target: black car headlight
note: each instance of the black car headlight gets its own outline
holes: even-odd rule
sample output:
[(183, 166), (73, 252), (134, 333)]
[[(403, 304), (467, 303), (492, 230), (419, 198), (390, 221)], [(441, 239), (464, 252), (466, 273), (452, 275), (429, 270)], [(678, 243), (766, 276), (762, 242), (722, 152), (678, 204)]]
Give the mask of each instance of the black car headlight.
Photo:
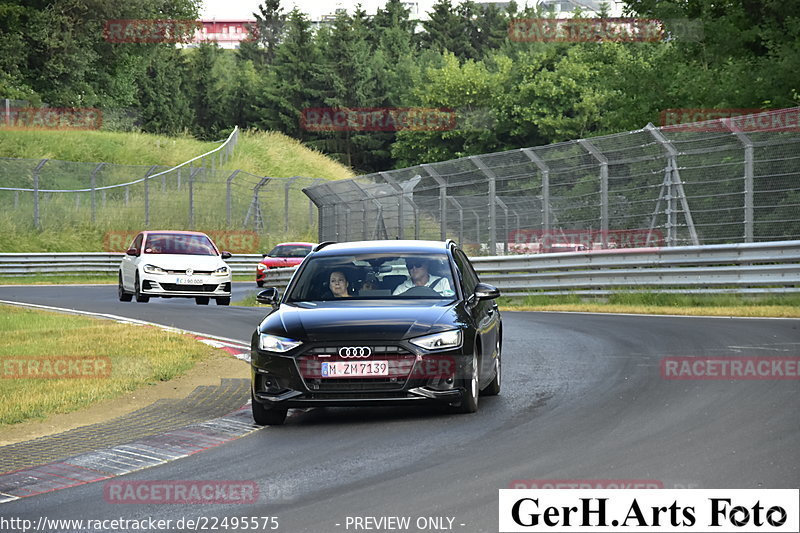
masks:
[(259, 336), (259, 348), (264, 351), (283, 353), (291, 350), (301, 345), (302, 341), (292, 339), (269, 334), (261, 333)]
[(461, 330), (452, 330), (415, 338), (408, 341), (416, 346), (431, 351), (459, 348), (462, 344), (462, 334)]

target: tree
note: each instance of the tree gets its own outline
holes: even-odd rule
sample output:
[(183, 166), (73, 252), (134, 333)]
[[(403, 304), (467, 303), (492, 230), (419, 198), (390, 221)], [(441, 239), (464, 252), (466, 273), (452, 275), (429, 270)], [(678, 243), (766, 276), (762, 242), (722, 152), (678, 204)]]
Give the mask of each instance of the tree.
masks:
[(463, 59), (477, 58), (479, 55), (474, 42), (476, 27), (472, 19), (474, 4), (468, 1), (463, 4), (457, 9), (452, 5), (451, 0), (437, 0), (429, 15), (429, 20), (423, 22), (424, 33), (420, 36), (422, 47), (442, 52), (448, 51), (453, 53), (456, 57)]
[(321, 54), (311, 30), (311, 24), (304, 13), (295, 8), (289, 15), (283, 40), (277, 48), (274, 63), (269, 71), (262, 88), (262, 101), (258, 110), (259, 118), (257, 123), (259, 127), (280, 131), (305, 142), (316, 137), (315, 135), (301, 128), (301, 114), (304, 109), (320, 106), (322, 89), (320, 80)]
[(138, 79), (138, 93), (139, 110), (142, 130), (153, 133), (172, 135), (178, 134), (190, 128), (192, 124), (193, 115), (187, 92), (186, 77), (186, 65), (182, 54), (176, 48), (159, 48), (154, 51), (145, 74)]
[(225, 107), (220, 104), (220, 98), (214, 76), (216, 64), (223, 52), (215, 42), (213, 43), (201, 43), (197, 49), (193, 51), (190, 61), (190, 67), (192, 78), (189, 89), (191, 102), (195, 117), (194, 133), (199, 137), (208, 139), (216, 137), (220, 127), (225, 128), (228, 124), (222, 124), (218, 112)]
[[(265, 0), (259, 7), (259, 12), (252, 14), (256, 19), (255, 27), (253, 29), (255, 42), (263, 48), (263, 62), (270, 65), (274, 59), (276, 50), (285, 30), (286, 21), (287, 17), (280, 5), (280, 0)], [(255, 61), (253, 62), (258, 66), (263, 66)]]
[[(386, 68), (382, 54), (373, 52), (369, 42), (369, 28), (365, 11), (358, 8), (352, 17), (345, 12), (338, 13), (330, 32), (319, 33), (323, 59), (322, 79), (326, 88), (324, 100), (327, 107), (339, 109), (358, 108), (371, 108), (385, 105), (384, 90), (379, 81), (377, 74)], [(328, 153), (340, 159), (345, 165), (363, 168), (370, 165), (370, 152), (381, 149), (382, 143), (374, 131), (368, 132), (353, 131), (349, 127), (344, 131), (325, 135), (319, 145)]]

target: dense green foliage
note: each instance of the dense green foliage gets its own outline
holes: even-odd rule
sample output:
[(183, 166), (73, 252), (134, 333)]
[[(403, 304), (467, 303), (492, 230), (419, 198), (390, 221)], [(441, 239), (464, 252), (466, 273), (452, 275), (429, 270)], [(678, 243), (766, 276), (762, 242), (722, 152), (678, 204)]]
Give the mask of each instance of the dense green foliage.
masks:
[[(627, 0), (628, 15), (667, 20), (668, 37), (658, 42), (520, 42), (509, 39), (509, 24), (513, 19), (548, 16), (513, 4), (505, 11), (468, 2), (438, 0), (426, 22), (411, 21), (400, 0), (391, 0), (372, 17), (359, 10), (352, 14), (339, 14), (332, 24), (315, 29), (300, 11), (285, 13), (278, 0), (265, 0), (255, 14), (256, 38), (236, 51), (222, 50), (213, 44), (179, 50), (174, 44), (116, 43), (104, 39), (104, 23), (116, 19), (195, 19), (199, 0), (145, 0), (125, 3), (106, 0), (0, 0), (0, 98), (24, 99), (57, 107), (103, 107), (108, 129), (135, 127), (145, 132), (173, 134), (187, 132), (205, 140), (219, 139), (232, 126), (282, 131), (363, 172), (628, 130), (659, 122), (661, 111), (668, 108), (783, 108), (800, 103), (800, 0)], [(446, 131), (310, 131), (302, 127), (301, 112), (308, 108), (405, 108), (416, 106), (455, 109), (459, 127)], [(112, 117), (136, 115), (136, 123)]]

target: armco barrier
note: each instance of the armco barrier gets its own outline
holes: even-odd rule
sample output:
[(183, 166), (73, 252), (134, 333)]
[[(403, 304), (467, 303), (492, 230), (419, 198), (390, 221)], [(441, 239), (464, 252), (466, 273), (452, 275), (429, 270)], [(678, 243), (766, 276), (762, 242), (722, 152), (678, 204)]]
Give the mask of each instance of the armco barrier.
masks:
[[(94, 252), (82, 253), (0, 253), (0, 277), (15, 276), (46, 275), (62, 275), (66, 276), (87, 275), (115, 275), (119, 269), (123, 254), (119, 253)], [(225, 261), (232, 269), (234, 274), (252, 274), (254, 280), (256, 264), (262, 259), (262, 254), (237, 254)]]
[[(472, 260), (482, 280), (497, 286), (504, 295), (555, 294), (578, 291), (582, 294), (605, 294), (622, 291), (645, 290), (656, 292), (708, 292), (765, 293), (800, 292), (800, 241), (780, 241), (776, 242), (659, 248), (627, 249), (512, 256), (477, 257)], [(60, 253), (56, 254), (0, 253), (0, 276), (105, 274), (112, 275), (118, 271), (122, 253)], [(235, 274), (255, 274), (255, 265), (261, 260), (261, 254), (237, 254), (227, 261)], [(295, 268), (282, 268), (267, 271), (266, 285), (284, 290)]]
[[(654, 292), (764, 293), (800, 292), (800, 240), (763, 243), (613, 250), (511, 256), (477, 257), (472, 260), (482, 280), (500, 288), (503, 295), (516, 296), (535, 294), (559, 294), (577, 291), (589, 295), (596, 295), (635, 290), (646, 290)], [(265, 284), (284, 289), (294, 269), (277, 269), (268, 272)]]

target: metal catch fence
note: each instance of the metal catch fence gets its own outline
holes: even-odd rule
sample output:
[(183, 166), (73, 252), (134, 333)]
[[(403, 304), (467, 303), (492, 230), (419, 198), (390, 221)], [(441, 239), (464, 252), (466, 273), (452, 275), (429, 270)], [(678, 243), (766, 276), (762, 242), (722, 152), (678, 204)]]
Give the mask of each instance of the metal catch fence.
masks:
[(84, 163), (46, 159), (41, 160), (0, 158), (0, 205), (7, 222), (44, 230), (83, 226), (104, 228), (111, 231), (137, 231), (143, 229), (196, 229), (204, 231), (230, 229), (254, 231), (261, 237), (283, 240), (289, 236), (312, 235), (316, 232), (316, 209), (301, 190), (322, 180), (302, 177), (276, 178), (257, 176), (243, 171), (222, 169), (232, 155), (240, 133), (237, 127), (220, 147), (174, 167), (123, 165), (104, 163)]
[(472, 254), (498, 254), (614, 248), (697, 245), (800, 239), (800, 107), (725, 119), (657, 128), (651, 124), (639, 130), (543, 146), (475, 156), (317, 184), (304, 190), (319, 209), (319, 241), (405, 238), (439, 239), (454, 238)]

